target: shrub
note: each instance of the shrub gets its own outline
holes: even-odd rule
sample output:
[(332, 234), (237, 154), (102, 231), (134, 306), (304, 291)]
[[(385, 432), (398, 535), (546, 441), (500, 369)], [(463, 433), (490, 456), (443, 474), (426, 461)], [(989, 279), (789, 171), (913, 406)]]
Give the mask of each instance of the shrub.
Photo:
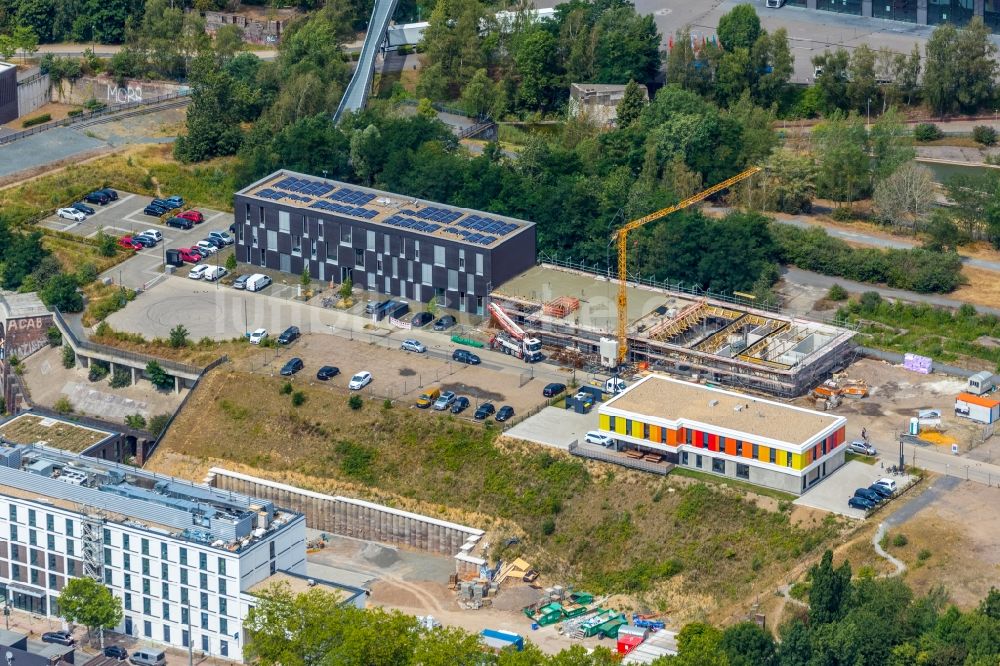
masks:
[(98, 275), (97, 267), (92, 262), (85, 262), (76, 270), (76, 277), (78, 284), (85, 285), (97, 279)]
[(827, 299), (833, 301), (843, 301), (848, 299), (848, 292), (840, 285), (835, 283), (829, 288), (827, 295)]
[(984, 146), (994, 146), (997, 142), (997, 132), (993, 127), (982, 125), (973, 127), (972, 136), (974, 141)]
[(306, 402), (306, 397), (305, 393), (301, 391), (298, 391), (293, 393), (291, 397), (291, 401), (293, 406), (298, 407), (302, 405)]
[(236, 270), (238, 266), (237, 260), (234, 253), (228, 256), (225, 262), (225, 268), (231, 272)]
[(174, 377), (168, 374), (157, 361), (150, 361), (147, 365), (145, 371), (147, 376), (154, 385), (159, 389), (164, 390), (174, 388)]
[(67, 116), (70, 117), (74, 117), (79, 116), (83, 114), (84, 110), (82, 108), (80, 109), (72, 109), (67, 112)]
[(288, 395), (292, 393), (293, 387), (290, 381), (286, 381), (279, 389), (279, 394), (284, 395)]
[(543, 535), (548, 536), (552, 535), (555, 532), (556, 526), (555, 522), (553, 518), (549, 517), (550, 518), (546, 518), (542, 526), (542, 531)]
[(846, 222), (853, 220), (855, 216), (851, 208), (846, 206), (838, 206), (831, 211), (831, 216), (835, 221)]
[(918, 142), (928, 142), (937, 140), (943, 137), (943, 133), (938, 126), (932, 123), (922, 123), (917, 125), (916, 125), (913, 131), (914, 137)]
[(124, 421), (126, 425), (132, 428), (142, 430), (147, 427), (147, 422), (145, 418), (142, 414), (136, 413), (125, 417)]
[(47, 330), (47, 338), (48, 344), (52, 347), (56, 347), (62, 345), (62, 338), (61, 334), (59, 330), (56, 326), (49, 326)]
[(170, 330), (169, 337), (169, 343), (171, 347), (176, 349), (188, 346), (188, 339), (189, 331), (181, 324), (179, 324)]
[(159, 414), (161, 415), (156, 415), (150, 418), (148, 424), (148, 431), (152, 434), (157, 437), (165, 430), (170, 420), (170, 414)]
[(64, 345), (62, 353), (62, 362), (64, 368), (69, 369), (75, 367), (76, 362), (75, 353), (69, 345)]
[(892, 540), (892, 546), (899, 548), (906, 546), (908, 543), (908, 538), (903, 534), (901, 533), (896, 535)]
[(103, 102), (100, 101), (95, 98), (91, 98), (84, 102), (84, 106), (87, 110), (94, 111), (100, 110), (106, 108), (107, 105)]
[(48, 122), (51, 120), (51, 115), (47, 113), (31, 118), (27, 119), (22, 122), (22, 127), (26, 128), (34, 126)]
[(392, 400), (388, 398), (386, 398), (383, 402), (382, 407), (383, 405), (383, 409), (391, 409), (393, 406)]
[(73, 412), (74, 408), (72, 404), (67, 397), (63, 396), (57, 400), (53, 406), (54, 410), (61, 414), (68, 414)]
[(351, 409), (356, 411), (361, 409), (363, 406), (363, 399), (358, 395), (352, 395), (348, 400), (348, 404)]
[(88, 379), (93, 382), (103, 380), (110, 372), (110, 366), (105, 362), (96, 360), (92, 360), (90, 366), (88, 374)]
[(918, 552), (917, 557), (918, 562), (924, 562), (930, 558), (932, 554), (930, 550), (926, 549), (923, 549)]
[(110, 383), (111, 388), (124, 388), (130, 386), (132, 382), (131, 370), (127, 369), (116, 368), (113, 373)]

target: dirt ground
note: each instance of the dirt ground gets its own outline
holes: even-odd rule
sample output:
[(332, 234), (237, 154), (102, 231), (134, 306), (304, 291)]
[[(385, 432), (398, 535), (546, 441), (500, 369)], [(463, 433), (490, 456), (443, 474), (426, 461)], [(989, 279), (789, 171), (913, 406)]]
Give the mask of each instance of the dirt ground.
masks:
[[(860, 359), (847, 369), (847, 375), (852, 379), (867, 381), (870, 391), (869, 397), (864, 399), (845, 398), (841, 404), (830, 412), (848, 417), (847, 440), (860, 439), (862, 428), (867, 429), (869, 440), (888, 460), (898, 445), (898, 435), (907, 431), (909, 419), (923, 409), (936, 409), (942, 412), (942, 436), (929, 444), (948, 449), (953, 439), (965, 452), (979, 430), (972, 422), (954, 416), (954, 399), (966, 386), (965, 380), (940, 374), (920, 375), (887, 362), (870, 359)], [(814, 408), (814, 400), (806, 397), (797, 399), (796, 404)]]
[(951, 293), (949, 297), (975, 304), (994, 307), (1000, 302), (1000, 280), (995, 272), (983, 269), (966, 266), (961, 270), (969, 282)]
[[(311, 386), (324, 386), (332, 390), (346, 392), (348, 382), (354, 373), (367, 369), (373, 376), (373, 381), (362, 393), (366, 395), (379, 398), (389, 398), (412, 404), (427, 387), (436, 387), (469, 397), (473, 407), (484, 401), (492, 401), (496, 406), (511, 405), (517, 414), (522, 414), (546, 402), (541, 393), (545, 380), (494, 368), (488, 363), (476, 366), (453, 362), (446, 352), (432, 348), (422, 355), (400, 350), (398, 341), (374, 336), (349, 339), (323, 334), (303, 335), (288, 348), (274, 349), (263, 348), (234, 363), (237, 370), (267, 375), (277, 375), (281, 367), (289, 358), (300, 357), (306, 368), (292, 379), (293, 384), (306, 383)], [(315, 379), (316, 372), (323, 364), (339, 367), (341, 374), (325, 382)], [(471, 419), (473, 408), (462, 414)], [(281, 332), (271, 332), (273, 337)]]
[(49, 103), (37, 109), (26, 116), (18, 118), (3, 125), (12, 130), (19, 131), (25, 129), (22, 124), (25, 120), (39, 116), (48, 113), (51, 117), (51, 121), (66, 119), (70, 110), (81, 108), (79, 105), (75, 105), (59, 103)]

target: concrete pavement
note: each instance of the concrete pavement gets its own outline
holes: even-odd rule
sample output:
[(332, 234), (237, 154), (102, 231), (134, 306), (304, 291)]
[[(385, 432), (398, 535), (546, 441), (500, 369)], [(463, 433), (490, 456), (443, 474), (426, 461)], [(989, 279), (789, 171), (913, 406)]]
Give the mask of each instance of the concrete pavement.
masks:
[(933, 448), (915, 446), (911, 444), (904, 444), (904, 458), (907, 464), (948, 476), (975, 482), (991, 486), (1000, 486), (1000, 465), (978, 461), (962, 456), (942, 452)]

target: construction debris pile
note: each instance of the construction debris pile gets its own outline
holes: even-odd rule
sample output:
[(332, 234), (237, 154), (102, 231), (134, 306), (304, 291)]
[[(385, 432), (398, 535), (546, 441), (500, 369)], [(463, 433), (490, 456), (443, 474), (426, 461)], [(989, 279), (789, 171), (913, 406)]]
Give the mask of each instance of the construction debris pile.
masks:
[(843, 398), (863, 399), (868, 397), (870, 390), (865, 380), (856, 380), (848, 378), (845, 374), (841, 373), (826, 381), (812, 390), (811, 394), (816, 400), (816, 408), (822, 411), (835, 408), (840, 404)]
[(508, 563), (499, 562), (495, 568), (484, 566), (480, 567), (479, 571), (465, 574), (452, 574), (449, 581), (449, 587), (457, 592), (457, 601), (460, 607), (471, 610), (492, 606), (492, 599), (499, 593), (501, 585), (507, 582), (521, 582), (532, 584), (538, 577), (538, 572), (531, 568), (530, 564), (520, 557)]

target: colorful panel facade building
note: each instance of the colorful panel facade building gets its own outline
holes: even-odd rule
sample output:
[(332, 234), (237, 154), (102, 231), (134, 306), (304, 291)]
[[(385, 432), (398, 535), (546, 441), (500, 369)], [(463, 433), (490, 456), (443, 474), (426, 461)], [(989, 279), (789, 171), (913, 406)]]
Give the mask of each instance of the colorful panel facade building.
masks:
[(721, 475), (796, 494), (800, 494), (844, 464), (845, 458), (846, 418), (656, 375), (649, 375), (599, 407), (600, 430), (616, 439), (619, 448), (637, 448), (663, 454), (668, 461), (681, 466)]

